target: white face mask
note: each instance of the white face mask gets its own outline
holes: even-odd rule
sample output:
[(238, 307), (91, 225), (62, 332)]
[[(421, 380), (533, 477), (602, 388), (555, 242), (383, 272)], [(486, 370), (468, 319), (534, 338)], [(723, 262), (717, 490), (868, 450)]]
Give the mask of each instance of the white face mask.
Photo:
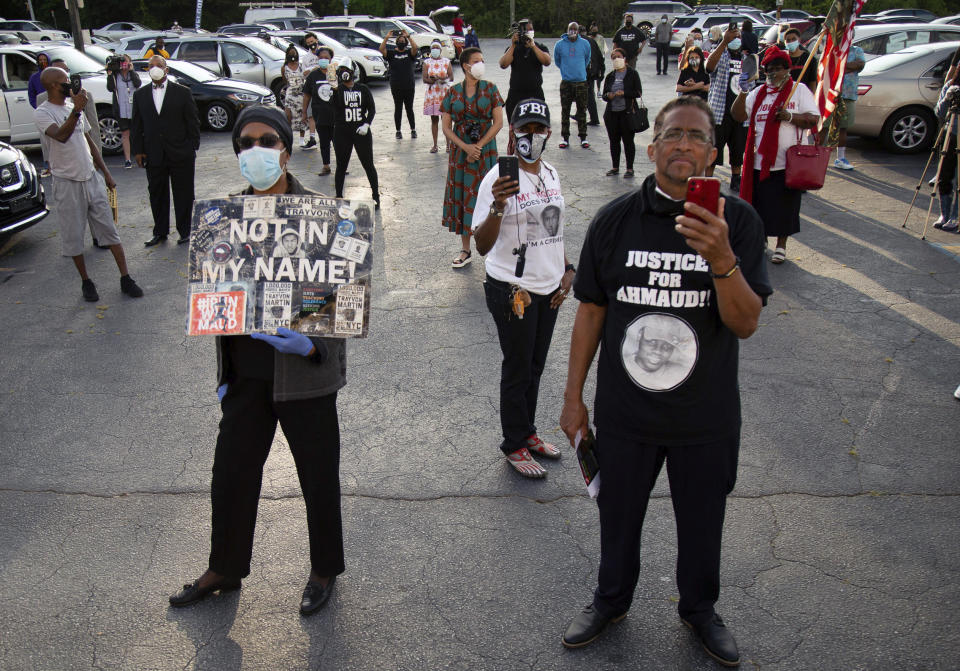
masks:
[(164, 69), (157, 66), (152, 66), (149, 71), (149, 75), (154, 82), (158, 82), (162, 80), (166, 75)]
[(441, 54), (441, 49), (437, 48), (433, 48), (430, 52), (430, 56), (435, 59), (439, 58)]
[(787, 51), (791, 52), (795, 51), (798, 47), (799, 43), (795, 41), (791, 41), (793, 42), (786, 42), (785, 45)]
[(700, 63), (700, 62), (699, 58), (693, 58), (689, 59), (689, 65), (694, 68), (699, 67)]
[(702, 48), (702, 40), (694, 40), (693, 43), (693, 45), (699, 48)]
[(664, 24), (668, 21), (667, 20), (666, 18), (662, 18), (661, 21), (662, 24)]
[(612, 62), (615, 69), (619, 70), (624, 68), (626, 64), (626, 60), (623, 58), (613, 58)]
[(477, 79), (482, 79), (485, 73), (485, 65), (483, 61), (473, 63), (470, 67), (470, 72), (473, 77)]
[(577, 40), (579, 34), (578, 31), (574, 30), (570, 30), (567, 34), (569, 40), (573, 41)]

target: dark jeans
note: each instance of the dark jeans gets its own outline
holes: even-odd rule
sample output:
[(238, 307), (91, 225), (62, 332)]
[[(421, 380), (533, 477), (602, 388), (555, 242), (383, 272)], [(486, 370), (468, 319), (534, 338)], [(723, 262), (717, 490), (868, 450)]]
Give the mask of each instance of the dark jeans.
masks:
[(311, 568), (321, 577), (337, 575), (345, 571), (340, 504), (339, 459), (340, 442), (335, 393), (327, 396), (294, 401), (273, 402), (273, 382), (248, 378), (240, 378), (230, 384), (221, 405), (223, 413), (214, 457), (212, 487), (212, 532), (209, 568), (216, 573), (233, 578), (243, 578), (249, 574), (263, 468), (279, 421), (294, 459), (307, 513)]
[(154, 165), (148, 161), (146, 168), (151, 207), (154, 221), (153, 235), (167, 236), (170, 228), (170, 193), (172, 189), (176, 227), (181, 237), (186, 237), (190, 234), (194, 192), (195, 161), (191, 161), (184, 163)]
[(599, 124), (597, 101), (593, 91), (595, 80), (599, 86), (599, 80), (590, 79), (588, 80), (587, 101), (587, 109), (589, 116), (589, 122), (593, 124)]
[(510, 285), (487, 276), (484, 285), (487, 306), (494, 319), (503, 356), (500, 384), (500, 419), (504, 439), (499, 448), (507, 455), (527, 445), (526, 439), (537, 432), (535, 418), (540, 383), (559, 310), (550, 307), (550, 295), (530, 294), (533, 303), (525, 309), (523, 320), (513, 314)]
[(589, 97), (589, 87), (586, 81), (581, 82), (561, 81), (560, 87), (561, 109), (561, 135), (563, 139), (568, 139), (570, 134), (570, 110), (573, 103), (577, 106), (576, 118), (579, 136), (582, 140), (587, 137), (586, 115), (587, 101)]
[(415, 118), (413, 109), (414, 93), (414, 89), (396, 88), (390, 87), (394, 102), (394, 118), (396, 130), (400, 132), (401, 128), (402, 113), (404, 108), (406, 109), (407, 119), (411, 130), (415, 130)]
[(635, 155), (635, 134), (629, 127), (626, 111), (614, 112), (608, 108), (604, 115), (603, 119), (607, 131), (613, 168), (619, 169), (621, 152), (621, 141), (624, 149), (627, 170), (633, 170)]
[(958, 155), (955, 151), (957, 143), (957, 137), (949, 132), (947, 141), (942, 158), (942, 164), (940, 168), (938, 186), (938, 191), (941, 196), (955, 194), (956, 190), (953, 183), (957, 172), (957, 167)]
[(656, 45), (657, 74), (662, 73), (666, 74), (668, 72), (669, 54), (670, 54), (669, 43), (665, 44), (659, 44)]
[(378, 175), (373, 162), (372, 145), (372, 130), (365, 135), (359, 135), (353, 127), (349, 126), (335, 127), (333, 143), (337, 162), (335, 174), (335, 181), (336, 197), (341, 198), (343, 194), (344, 183), (352, 152), (354, 149), (364, 169), (374, 195), (378, 197)]
[(647, 444), (598, 430), (597, 443), (601, 483), (598, 499), (601, 539), (601, 557), (594, 606), (605, 617), (614, 617), (629, 611), (640, 572), (640, 538), (650, 494), (662, 466), (666, 462), (678, 539), (676, 577), (680, 598), (678, 609), (680, 616), (696, 625), (710, 618), (719, 595), (721, 543), (726, 501), (735, 484), (739, 449), (739, 435), (705, 444), (664, 447)]
[(323, 165), (329, 165), (331, 153), (330, 154), (331, 145), (333, 138), (333, 127), (317, 125), (316, 127), (319, 147)]

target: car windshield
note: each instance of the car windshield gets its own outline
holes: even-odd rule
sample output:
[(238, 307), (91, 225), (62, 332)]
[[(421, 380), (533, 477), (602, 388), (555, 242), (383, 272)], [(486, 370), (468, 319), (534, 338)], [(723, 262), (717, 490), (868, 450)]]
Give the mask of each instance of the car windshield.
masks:
[(185, 61), (170, 62), (171, 70), (175, 70), (175, 74), (181, 74), (197, 82), (207, 82), (219, 79), (219, 77), (209, 70), (201, 66)]
[(53, 47), (43, 50), (49, 55), (50, 61), (61, 59), (65, 62), (71, 74), (95, 73), (104, 70), (104, 66), (85, 54), (71, 47)]
[(697, 22), (697, 18), (693, 17), (679, 17), (674, 20), (673, 25), (674, 28), (682, 29), (693, 25)]
[(285, 52), (278, 48), (261, 40), (257, 40), (248, 42), (244, 42), (244, 45), (249, 47), (268, 60), (279, 61), (285, 60)]

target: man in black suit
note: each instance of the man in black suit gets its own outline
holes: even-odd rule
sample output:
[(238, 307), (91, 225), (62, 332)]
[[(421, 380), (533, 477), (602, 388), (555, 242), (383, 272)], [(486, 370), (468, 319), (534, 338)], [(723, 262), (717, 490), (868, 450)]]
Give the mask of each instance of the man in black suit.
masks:
[(180, 236), (178, 244), (189, 242), (192, 204), (194, 199), (195, 154), (200, 142), (198, 111), (190, 90), (186, 87), (167, 80), (168, 69), (164, 57), (155, 55), (149, 60), (150, 85), (141, 88), (134, 93), (130, 135), (131, 147), (138, 165), (146, 168), (154, 222), (153, 237), (144, 245), (150, 247), (166, 240), (169, 230), (170, 189), (172, 188), (177, 229)]

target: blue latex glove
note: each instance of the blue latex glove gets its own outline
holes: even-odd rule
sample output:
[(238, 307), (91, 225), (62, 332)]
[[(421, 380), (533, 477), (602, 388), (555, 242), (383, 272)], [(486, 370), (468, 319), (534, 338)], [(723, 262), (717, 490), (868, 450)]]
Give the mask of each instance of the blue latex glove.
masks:
[(741, 92), (748, 93), (751, 91), (753, 87), (751, 82), (749, 81), (750, 77), (750, 73), (742, 73), (738, 79), (738, 85)]
[(283, 353), (300, 355), (305, 357), (309, 355), (314, 347), (313, 343), (307, 336), (290, 330), (284, 327), (279, 327), (276, 336), (259, 333), (250, 334), (252, 338), (264, 341), (271, 345), (278, 351)]
[(222, 402), (227, 392), (228, 386), (227, 384), (223, 384), (218, 387), (217, 390), (218, 402)]

